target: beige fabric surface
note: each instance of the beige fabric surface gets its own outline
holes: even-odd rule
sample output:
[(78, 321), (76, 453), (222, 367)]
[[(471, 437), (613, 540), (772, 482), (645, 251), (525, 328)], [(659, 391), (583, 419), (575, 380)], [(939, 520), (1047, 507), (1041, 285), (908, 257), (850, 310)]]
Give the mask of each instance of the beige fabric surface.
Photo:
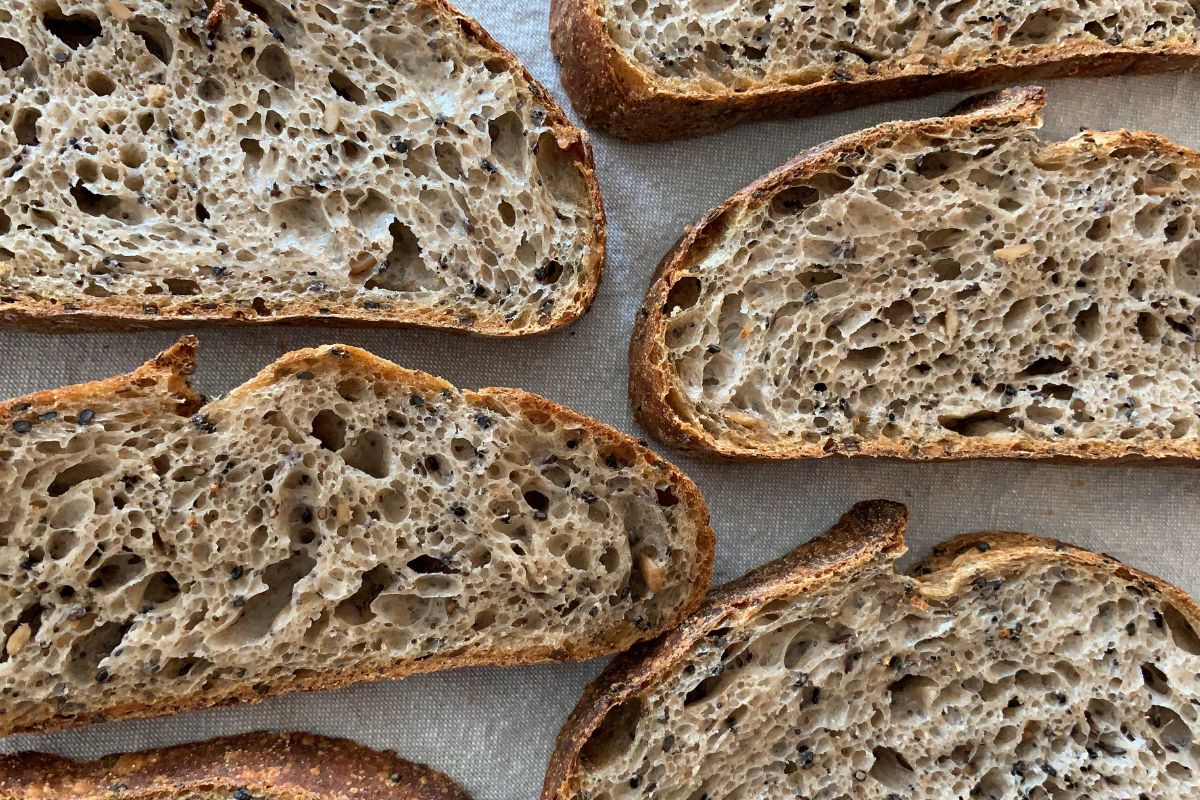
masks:
[[(806, 147), (884, 120), (937, 114), (961, 98), (947, 95), (824, 117), (759, 124), (702, 139), (661, 145), (632, 145), (596, 135), (598, 169), (610, 218), (610, 257), (606, 279), (594, 308), (577, 326), (552, 336), (509, 342), (478, 340), (437, 333), (269, 328), (202, 331), (197, 387), (207, 394), (225, 393), (287, 350), (336, 341), (358, 345), (406, 366), (436, 373), (464, 387), (512, 385), (538, 392), (636, 434), (625, 396), (627, 340), (634, 314), (658, 260), (687, 225), (739, 187)], [(1116, 556), (1195, 592), (1200, 591), (1200, 564), (1197, 560), (1200, 473), (1186, 469), (1098, 468), (998, 463), (935, 465), (834, 461), (764, 465), (709, 465), (680, 461), (708, 496), (718, 539), (716, 579), (727, 580), (821, 532), (856, 500), (881, 496), (907, 503), (911, 511), (910, 549), (918, 555), (946, 535), (985, 528), (1017, 530), (1057, 537)], [(266, 728), (298, 730), (351, 737), (369, 746), (390, 748), (446, 771), (481, 800), (525, 800), (536, 797), (556, 732), (585, 684), (603, 666), (599, 664), (468, 670), (273, 700), (262, 704), (1, 741), (0, 750), (41, 749), (82, 757)], [(1045, 136), (1062, 138), (1082, 128), (1147, 128), (1200, 148), (1200, 75), (1052, 83)], [(128, 371), (175, 339), (174, 333), (47, 336), (0, 331), (0, 396), (10, 396)], [(548, 44), (547, 1), (462, 0), (461, 6), (526, 61), (536, 76), (562, 98)]]

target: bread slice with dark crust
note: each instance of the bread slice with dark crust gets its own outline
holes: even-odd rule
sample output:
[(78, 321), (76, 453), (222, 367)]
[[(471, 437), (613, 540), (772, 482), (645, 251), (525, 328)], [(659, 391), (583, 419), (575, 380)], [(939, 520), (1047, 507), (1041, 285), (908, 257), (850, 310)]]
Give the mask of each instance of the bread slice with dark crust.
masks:
[[(972, 42), (951, 56), (932, 56), (915, 41), (951, 35), (952, 27), (926, 19), (916, 25), (925, 31), (911, 36), (902, 52), (870, 53), (852, 41), (858, 28), (882, 11), (851, 4), (799, 7), (789, 29), (779, 1), (763, 16), (762, 4), (738, 1), (721, 5), (624, 0), (553, 0), (551, 14), (552, 49), (561, 65), (561, 79), (575, 108), (587, 124), (634, 141), (658, 141), (713, 133), (740, 123), (784, 116), (807, 116), (945, 91), (977, 89), (1007, 83), (1039, 81), (1052, 78), (1144, 74), (1195, 69), (1200, 62), (1194, 10), (1169, 39), (1138, 42), (1099, 37), (1083, 30), (1061, 36), (1061, 40), (993, 45), (993, 37), (1016, 13), (1033, 18), (1039, 15), (1081, 16), (1077, 8), (1061, 2), (1030, 4), (967, 3), (942, 6), (963, 19), (974, 18), (954, 33)], [(775, 63), (773, 76), (759, 70), (763, 52), (785, 47), (802, 32), (824, 38), (820, 47), (793, 54), (791, 64)], [(822, 34), (814, 24), (818, 14), (827, 15), (840, 7), (851, 17), (843, 28)], [(918, 4), (907, 12), (910, 18), (930, 17), (939, 4)], [(687, 66), (714, 62), (714, 53), (729, 62), (707, 74)], [(670, 24), (674, 33), (660, 41), (650, 29)], [(1105, 24), (1122, 24), (1120, 3)], [(631, 43), (620, 44), (613, 36), (618, 27)], [(1154, 24), (1164, 27), (1180, 22), (1165, 16)], [(626, 29), (635, 24), (641, 27), (636, 35)]]
[(539, 333), (568, 326), (588, 310), (600, 282), (605, 260), (605, 219), (590, 142), (517, 58), (475, 22), (444, 0), (254, 0), (188, 4), (161, 0), (80, 0), (64, 11), (56, 4), (15, 4), (0, 22), (0, 85), (13, 123), (0, 151), (8, 187), (0, 193), (0, 325), (53, 332), (270, 324), (438, 328), (500, 338)]
[(1188, 766), (1197, 722), (1190, 706), (1200, 687), (1200, 607), (1182, 590), (1107, 557), (1048, 539), (1013, 533), (973, 533), (948, 540), (904, 577), (893, 564), (904, 552), (905, 507), (873, 501), (855, 505), (829, 533), (711, 593), (705, 605), (675, 630), (616, 659), (586, 691), (560, 733), (545, 779), (542, 800), (617, 800), (650, 794), (663, 800), (734, 796), (780, 798), (827, 796), (939, 798), (1041, 796), (1193, 796), (1199, 779)]
[(0, 518), (5, 537), (0, 545), (0, 731), (3, 735), (260, 700), (271, 695), (466, 666), (582, 660), (618, 652), (672, 627), (701, 602), (712, 573), (713, 537), (700, 491), (680, 471), (626, 435), (538, 396), (515, 389), (464, 391), (428, 374), (409, 371), (353, 347), (331, 346), (288, 354), (227, 396), (206, 403), (188, 386), (197, 342), (187, 338), (130, 375), (42, 393), (0, 404)]
[(1187, 462), (1197, 459), (1198, 421), (1193, 327), (1199, 245), (1192, 238), (1200, 189), (1200, 159), (1195, 152), (1146, 132), (1086, 132), (1064, 142), (1042, 142), (1037, 135), (1045, 100), (1040, 88), (1020, 88), (975, 98), (941, 118), (888, 123), (815, 147), (736, 193), (687, 230), (660, 264), (638, 315), (631, 343), (629, 392), (636, 418), (656, 439), (694, 455), (740, 460), (866, 456), (931, 461), (973, 458)]
[(349, 740), (333, 739), (307, 734), (260, 732), (161, 749), (114, 755), (86, 763), (34, 752), (0, 757), (0, 797), (4, 800), (98, 800), (111, 797), (214, 800), (233, 797), (275, 800), (469, 800), (469, 795), (443, 773), (401, 759), (393, 753), (371, 750)]

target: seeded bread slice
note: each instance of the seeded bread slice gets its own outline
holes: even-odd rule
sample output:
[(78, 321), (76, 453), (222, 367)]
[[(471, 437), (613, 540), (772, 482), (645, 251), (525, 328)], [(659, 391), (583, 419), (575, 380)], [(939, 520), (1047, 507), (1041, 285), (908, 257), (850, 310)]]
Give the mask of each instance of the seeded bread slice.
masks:
[(224, 0), (214, 3), (155, 0), (63, 0), (32, 3), (0, 2), (0, 118), (0, 324), (54, 331), (271, 323), (433, 327), (501, 337), (535, 333), (568, 325), (586, 311), (600, 282), (605, 252), (605, 221), (589, 142), (516, 58), (475, 23), (442, 0)]
[(561, 80), (579, 114), (590, 125), (638, 142), (708, 134), (742, 122), (789, 115), (811, 115), (932, 93), (1051, 78), (1190, 70), (1200, 64), (1200, 15), (1190, 1), (1077, 3), (1072, 0), (965, 0), (961, 2), (806, 3), (795, 0), (552, 0), (551, 23), (552, 49), (561, 63)]
[(946, 117), (881, 125), (810, 150), (734, 195), (689, 229), (660, 265), (637, 320), (631, 347), (630, 394), (637, 418), (656, 438), (689, 452), (718, 457), (779, 459), (861, 455), (920, 460), (996, 457), (1033, 459), (1195, 461), (1200, 437), (1200, 381), (1195, 310), (1200, 293), (1200, 240), (1197, 236), (1200, 157), (1152, 133), (1086, 132), (1065, 142), (1043, 143), (1036, 134), (1045, 100), (1041, 89), (1025, 88), (977, 98)]
[(1087, 797), (1100, 800), (1134, 797), (1194, 797), (1200, 789), (1196, 739), (1200, 724), (1194, 701), (1200, 696), (1200, 607), (1182, 591), (1110, 558), (1046, 539), (1012, 533), (982, 533), (951, 539), (908, 577), (895, 572), (895, 561), (904, 551), (905, 508), (876, 501), (855, 506), (830, 532), (711, 594), (703, 608), (665, 637), (619, 658), (591, 685), (561, 732), (546, 778), (542, 800), (610, 800), (651, 796), (665, 800), (712, 798), (944, 798)]
[(188, 387), (196, 341), (188, 338), (130, 375), (25, 397), (0, 407), (0, 735), (262, 699), (266, 696), (469, 665), (504, 665), (592, 658), (617, 652), (673, 626), (700, 602), (710, 580), (713, 539), (701, 493), (682, 473), (627, 436), (540, 397), (515, 389), (460, 390), (433, 376), (401, 368), (353, 347), (334, 346), (288, 354), (224, 398), (205, 403)]
[(4, 800), (98, 800), (115, 797), (153, 798), (157, 800), (371, 800), (469, 800), (469, 795), (446, 776), (425, 766), (404, 761), (391, 752), (376, 752), (349, 741), (299, 734), (261, 732), (156, 750), (110, 756), (93, 762), (77, 762), (55, 756), (30, 753), (0, 757), (0, 797)]

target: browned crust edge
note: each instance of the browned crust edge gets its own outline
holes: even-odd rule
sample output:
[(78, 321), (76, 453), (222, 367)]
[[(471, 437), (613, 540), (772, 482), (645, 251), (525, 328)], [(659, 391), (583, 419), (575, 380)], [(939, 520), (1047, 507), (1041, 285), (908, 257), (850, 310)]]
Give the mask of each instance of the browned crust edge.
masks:
[[(456, 651), (421, 660), (359, 666), (340, 671), (293, 676), (278, 683), (235, 686), (166, 701), (120, 703), (97, 711), (68, 716), (49, 716), (41, 722), (17, 728), (0, 724), (0, 736), (60, 729), (122, 719), (164, 716), (182, 711), (257, 702), (278, 694), (336, 688), (366, 681), (393, 679), (466, 666), (507, 666), (588, 660), (617, 653), (676, 626), (702, 603), (711, 580), (715, 541), (706, 504), (698, 487), (681, 470), (629, 436), (590, 417), (523, 390), (496, 387), (462, 393), (466, 402), (490, 408), (545, 414), (563, 426), (580, 429), (610, 450), (623, 464), (643, 468), (658, 483), (670, 486), (682, 512), (681, 531), (694, 531), (694, 551), (685, 562), (691, 568), (690, 591), (673, 614), (658, 627), (643, 631), (629, 621), (613, 628), (607, 635), (588, 641), (576, 641), (565, 647), (541, 646), (517, 651), (505, 645)], [(105, 397), (138, 385), (140, 379), (166, 377), (173, 393), (182, 398), (177, 413), (191, 414), (238, 400), (243, 393), (274, 383), (315, 364), (366, 371), (380, 379), (406, 388), (432, 392), (460, 391), (444, 380), (422, 372), (407, 369), (358, 348), (338, 344), (295, 351), (267, 366), (253, 379), (204, 407), (186, 379), (195, 370), (196, 339), (188, 336), (130, 375), (30, 395), (0, 404), (0, 425), (10, 424), (15, 414), (27, 415), (66, 405), (72, 412), (93, 397)]]
[[(888, 501), (870, 501), (855, 505), (829, 533), (711, 593), (707, 602), (677, 629), (616, 659), (585, 691), (560, 733), (547, 770), (541, 800), (574, 800), (573, 783), (577, 777), (581, 750), (610, 710), (633, 697), (646, 694), (687, 654), (694, 643), (735, 616), (744, 619), (777, 598), (797, 596), (877, 561), (896, 558), (904, 552), (905, 507)], [(1065, 564), (1086, 568), (1127, 581), (1146, 594), (1160, 596), (1173, 606), (1194, 626), (1200, 629), (1200, 605), (1186, 592), (1156, 577), (1126, 565), (1112, 557), (1050, 539), (1018, 533), (988, 532), (959, 535), (933, 548), (932, 553), (912, 568), (922, 598), (935, 601), (951, 598), (967, 590), (978, 576), (996, 574), (1010, 568), (1027, 568), (1041, 564)]]
[(551, 0), (551, 47), (560, 64), (560, 79), (575, 109), (588, 125), (635, 142), (653, 142), (714, 133), (744, 122), (788, 116), (809, 116), (954, 90), (973, 90), (998, 85), (1068, 77), (1098, 77), (1194, 70), (1200, 65), (1200, 49), (1177, 44), (1145, 49), (1076, 41), (1052, 46), (1005, 49), (956, 67), (904, 66), (903, 71), (799, 86), (760, 84), (743, 92), (675, 91), (623, 53), (610, 38), (597, 0)]
[[(877, 142), (921, 131), (934, 135), (963, 131), (980, 124), (999, 127), (1038, 126), (1045, 103), (1045, 92), (1039, 87), (1018, 87), (970, 99), (944, 117), (887, 123), (814, 147), (735, 193), (687, 230), (660, 262), (637, 317), (629, 348), (629, 396), (636, 420), (651, 436), (669, 446), (702, 459), (729, 460), (786, 460), (806, 458), (857, 457), (935, 462), (998, 458), (1088, 464), (1129, 462), (1160, 465), (1194, 465), (1200, 457), (1200, 444), (1167, 440), (1147, 442), (1115, 442), (1096, 440), (1042, 442), (1017, 436), (991, 441), (952, 436), (913, 446), (882, 438), (845, 444), (832, 440), (811, 444), (800, 442), (767, 443), (750, 437), (715, 436), (686, 418), (679, 410), (688, 406), (684, 399), (676, 397), (665, 341), (668, 320), (663, 311), (670, 289), (698, 257), (744, 215), (749, 208), (787, 184), (835, 167), (840, 159), (875, 146)], [(1153, 133), (1119, 131), (1108, 133), (1089, 132), (1047, 147), (1138, 147), (1171, 154), (1192, 166), (1200, 166), (1200, 155)]]
[(454, 307), (425, 309), (385, 308), (373, 310), (303, 298), (293, 298), (269, 316), (262, 316), (253, 308), (227, 305), (205, 308), (209, 301), (173, 302), (148, 313), (146, 303), (118, 298), (75, 300), (67, 304), (44, 298), (0, 306), (0, 326), (46, 333), (69, 333), (95, 331), (136, 331), (240, 325), (273, 325), (372, 328), (419, 328), (457, 331), (490, 338), (509, 338), (553, 332), (573, 324), (590, 309), (601, 284), (606, 262), (607, 226), (590, 136), (571, 122), (559, 104), (516, 55), (497, 42), (482, 25), (446, 0), (427, 0), (452, 28), (456, 24), (466, 35), (488, 49), (519, 79), (548, 111), (547, 119), (561, 148), (573, 153), (586, 185), (592, 225), (580, 263), (581, 287), (569, 304), (561, 302), (547, 320), (517, 329), (498, 316), (467, 319)]
[(447, 776), (428, 767), (403, 760), (394, 753), (372, 750), (345, 739), (331, 739), (307, 734), (260, 732), (155, 750), (115, 755), (90, 762), (79, 762), (41, 753), (27, 753), (0, 757), (0, 800), (99, 800), (103, 798), (156, 798), (214, 791), (232, 796), (239, 789), (284, 800), (318, 800), (353, 797), (363, 800), (469, 800), (469, 795)]
[(702, 607), (676, 627), (655, 641), (644, 643), (615, 658), (587, 688), (558, 735), (543, 784), (542, 800), (566, 800), (573, 797), (571, 785), (577, 773), (581, 750), (611, 709), (649, 690), (675, 664), (686, 656), (693, 644), (734, 617), (746, 617), (778, 598), (799, 595), (877, 560), (898, 558), (905, 550), (904, 533), (908, 513), (903, 505), (878, 499), (856, 504), (825, 534), (738, 579), (712, 590)]

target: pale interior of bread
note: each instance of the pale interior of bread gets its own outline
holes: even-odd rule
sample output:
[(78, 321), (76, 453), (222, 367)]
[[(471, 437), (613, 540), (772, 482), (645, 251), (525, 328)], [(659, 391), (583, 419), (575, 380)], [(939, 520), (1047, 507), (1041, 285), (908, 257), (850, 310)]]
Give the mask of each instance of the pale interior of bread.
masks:
[(0, 10), (0, 91), (6, 98), (0, 135), (0, 307), (54, 299), (61, 306), (131, 304), (138, 315), (164, 314), (177, 307), (266, 318), (298, 313), (410, 316), (456, 310), (450, 321), (518, 328), (542, 327), (570, 312), (594, 289), (593, 215), (578, 148), (562, 149), (548, 120), (548, 103), (497, 51), (480, 43), (435, 1), (229, 0), (219, 28), (206, 28), (209, 4), (139, 0), (39, 0), (27, 10)]
[(342, 681), (384, 670), (414, 671), (429, 658), (459, 657), (484, 663), (552, 657), (590, 648), (602, 653), (650, 634), (677, 615), (697, 582), (695, 509), (669, 477), (624, 445), (531, 402), (458, 392), (432, 380), (381, 375), (368, 361), (333, 348), (285, 369), (270, 380), (211, 403), (194, 416), (181, 418), (153, 379), (135, 395), (33, 405), (0, 434), (0, 575), (0, 726), (7, 730), (126, 704), (205, 704), (237, 687), (276, 688), (291, 681), (351, 671)]
[(1190, 797), (1200, 790), (1199, 711), (1200, 638), (1183, 613), (1166, 599), (1092, 567), (1043, 562), (1028, 566), (1017, 564), (968, 578), (954, 598), (922, 602), (922, 585), (881, 563), (807, 593), (730, 616), (728, 623), (702, 637), (639, 696), (613, 709), (583, 749), (572, 797), (600, 800), (653, 797), (668, 800), (779, 798), (890, 800), (898, 798), (1027, 798), (1031, 800)]
[(678, 388), (676, 414), (714, 438), (771, 447), (856, 451), (874, 446), (900, 448), (977, 442), (1136, 443), (1196, 438), (1200, 381), (1195, 310), (1200, 293), (1200, 250), (1196, 221), (1200, 176), (1195, 159), (1152, 137), (1089, 133), (1066, 142), (1043, 143), (1034, 126), (999, 116), (998, 121), (933, 123), (899, 130), (820, 169), (788, 181), (724, 214), (707, 249), (688, 253), (664, 305), (667, 380)]
[(959, 0), (955, 2), (909, 2), (905, 0), (854, 0), (850, 2), (786, 0), (597, 0), (608, 36), (621, 52), (665, 88), (675, 91), (736, 91), (765, 86), (802, 86), (825, 81), (865, 79), (881, 74), (960, 68), (1005, 53), (1032, 55), (1061, 46), (1148, 49), (1169, 45), (1195, 47), (1200, 39), (1200, 19), (1194, 6), (1186, 0), (1107, 0), (1083, 3), (1072, 0), (1048, 0), (1034, 3), (1005, 0)]

